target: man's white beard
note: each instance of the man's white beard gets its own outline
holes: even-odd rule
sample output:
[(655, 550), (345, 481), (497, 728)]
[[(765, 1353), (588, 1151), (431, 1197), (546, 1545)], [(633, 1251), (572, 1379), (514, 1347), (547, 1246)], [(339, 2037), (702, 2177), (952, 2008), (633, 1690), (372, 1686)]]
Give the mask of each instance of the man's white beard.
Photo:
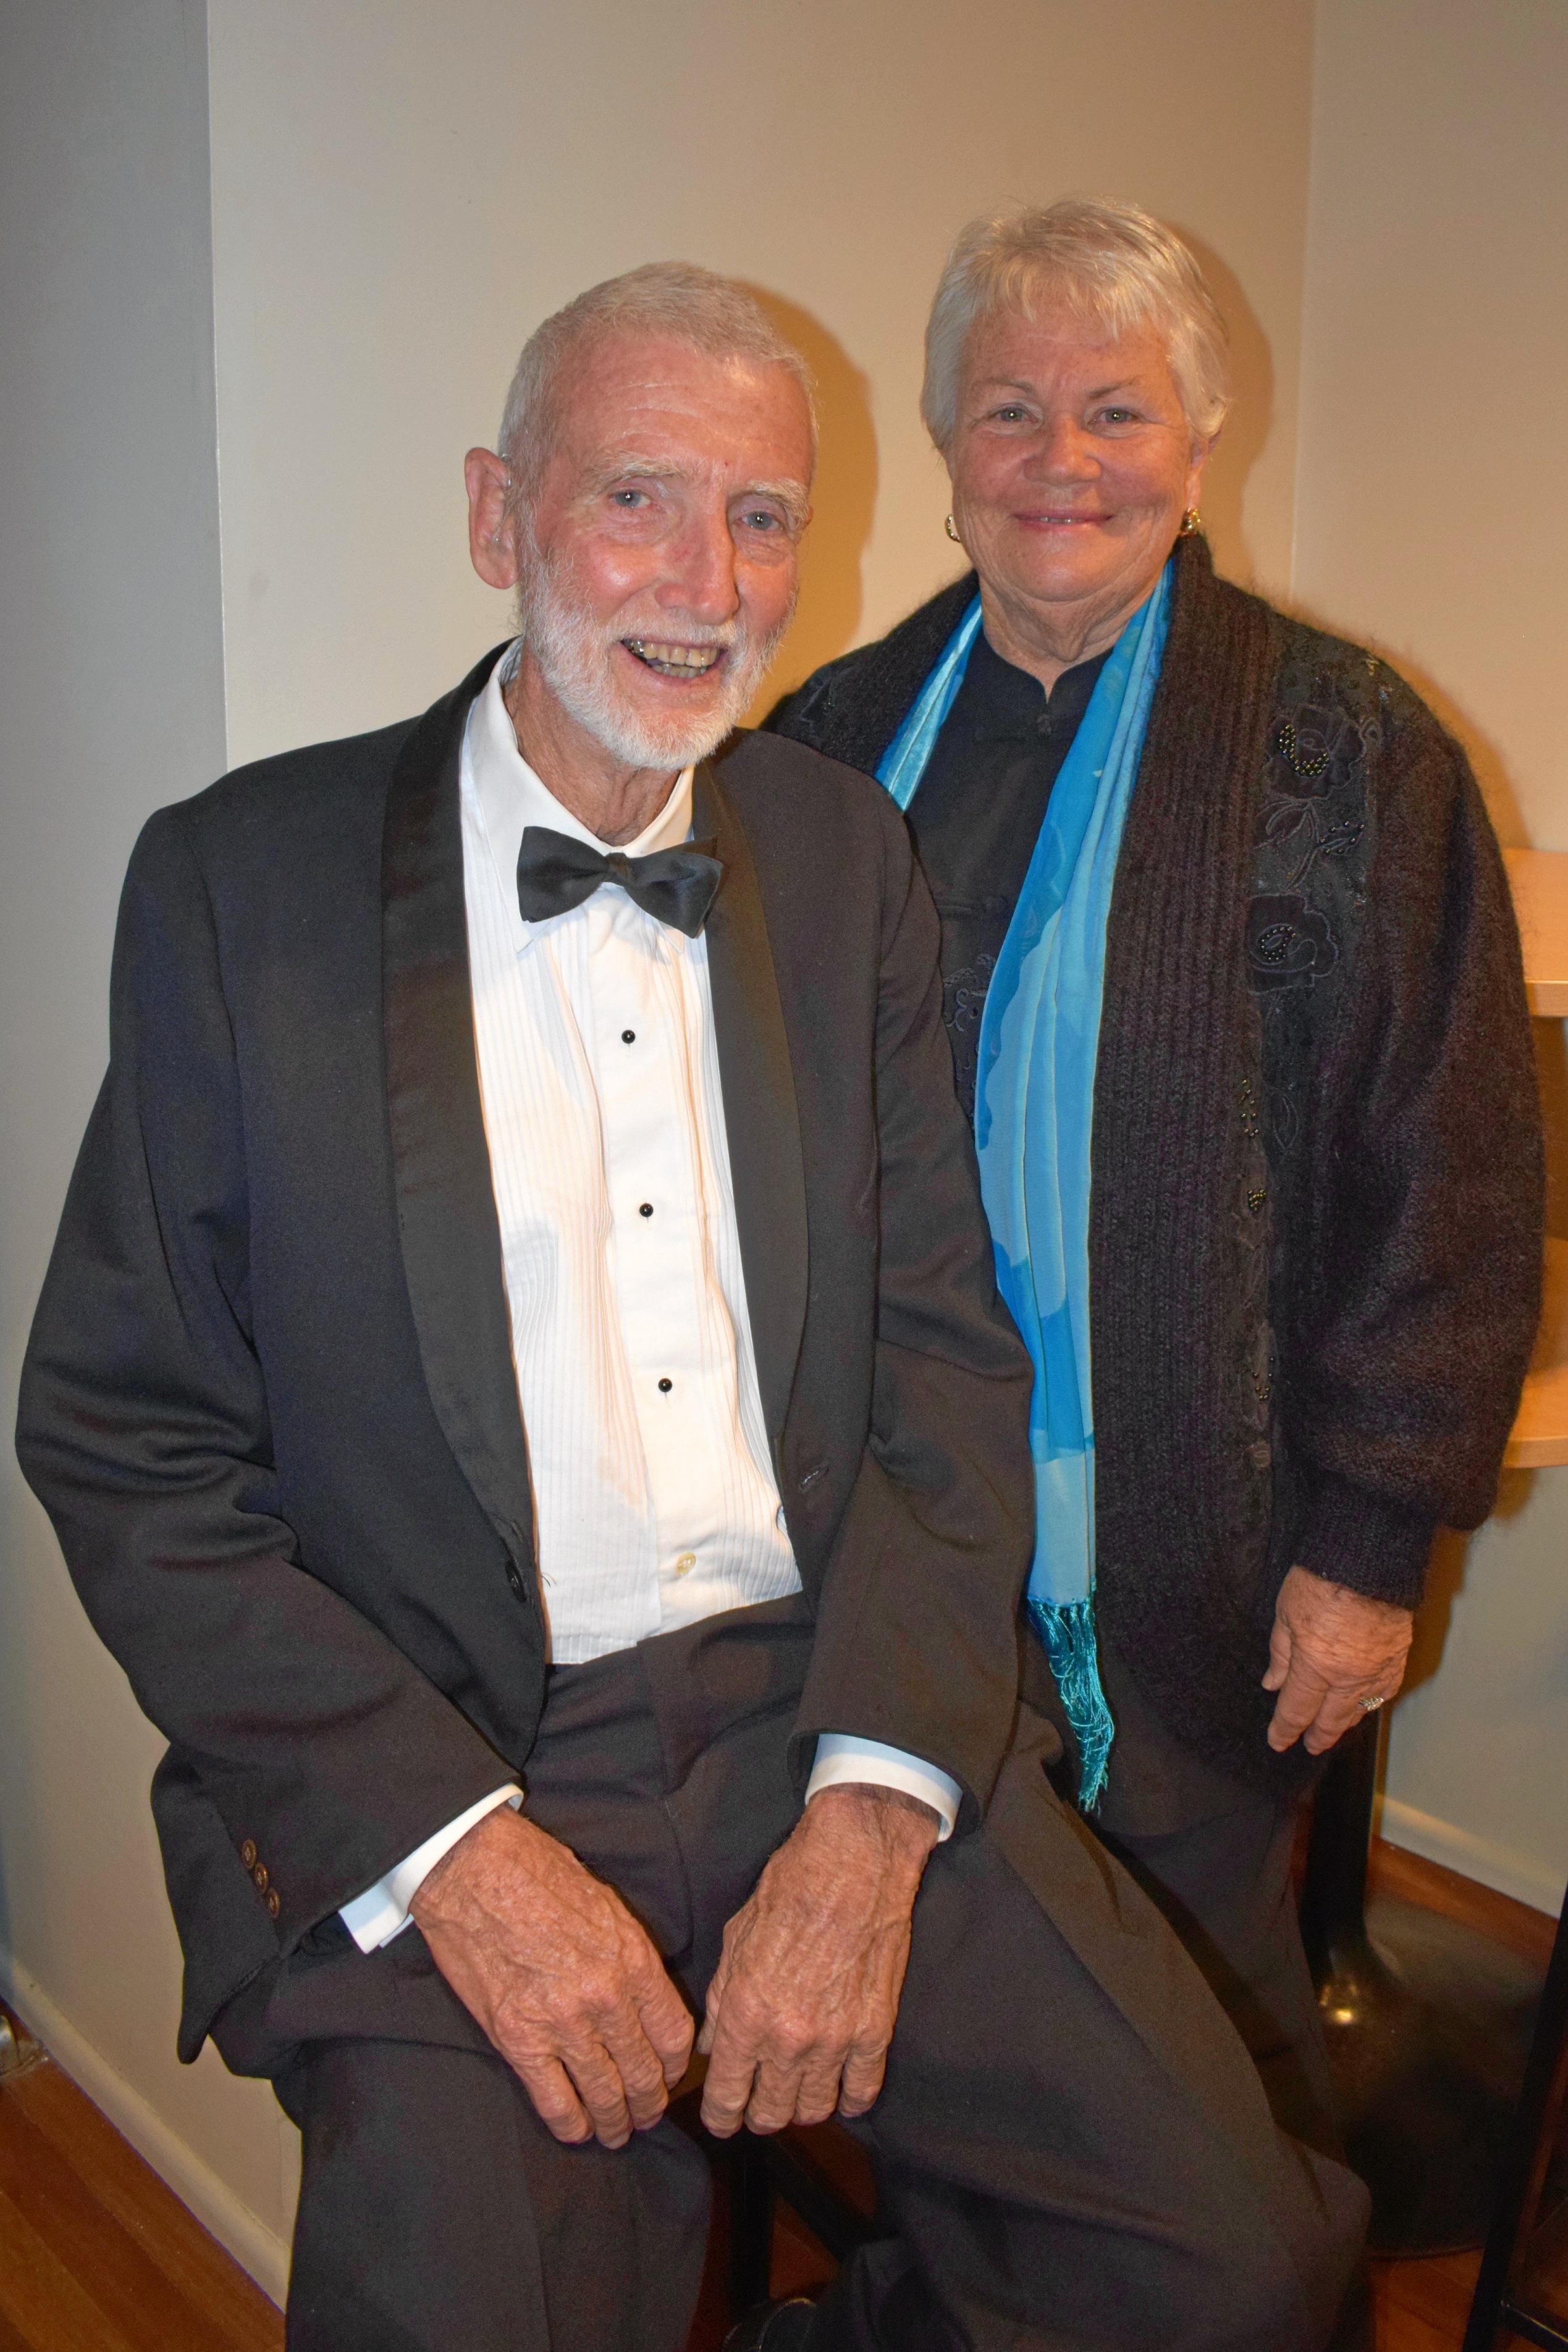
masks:
[(793, 615), (793, 610), (766, 638), (758, 639), (735, 624), (719, 628), (671, 627), (668, 637), (685, 646), (720, 644), (727, 649), (718, 681), (718, 698), (699, 719), (675, 711), (663, 718), (637, 709), (619, 685), (612, 667), (613, 650), (626, 633), (606, 630), (566, 593), (553, 578), (548, 558), (534, 550), (518, 590), (518, 626), (544, 681), (569, 715), (615, 757), (640, 769), (686, 768), (706, 758), (741, 721), (757, 689), (766, 667)]

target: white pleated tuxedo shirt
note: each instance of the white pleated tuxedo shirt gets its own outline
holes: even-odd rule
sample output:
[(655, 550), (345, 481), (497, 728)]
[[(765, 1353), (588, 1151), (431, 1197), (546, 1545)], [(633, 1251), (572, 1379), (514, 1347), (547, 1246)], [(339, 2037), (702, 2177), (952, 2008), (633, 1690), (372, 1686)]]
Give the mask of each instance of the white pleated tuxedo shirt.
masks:
[[(604, 848), (522, 761), (501, 690), (519, 651), (514, 646), (472, 705), (459, 762), (464, 877), (477, 1055), (522, 1419), (529, 1441), (540, 1580), (553, 1664), (583, 1663), (719, 1612), (784, 1597), (801, 1589), (770, 1458), (746, 1302), (704, 934), (688, 940), (606, 883), (578, 907), (536, 923), (521, 917), (515, 876), (524, 827), (539, 824)], [(834, 1781), (876, 1781), (906, 1789), (938, 1811), (947, 1834), (956, 1815), (957, 1785), (932, 1766), (878, 1743), (837, 1735), (820, 1738), (807, 1797)], [(370, 1950), (405, 1926), (410, 1900), (428, 1869), (489, 1810), (521, 1797), (514, 1784), (471, 1807), (342, 1914), (363, 1949)], [(624, 850), (637, 857), (685, 842), (691, 832), (692, 775), (686, 771), (654, 822)]]

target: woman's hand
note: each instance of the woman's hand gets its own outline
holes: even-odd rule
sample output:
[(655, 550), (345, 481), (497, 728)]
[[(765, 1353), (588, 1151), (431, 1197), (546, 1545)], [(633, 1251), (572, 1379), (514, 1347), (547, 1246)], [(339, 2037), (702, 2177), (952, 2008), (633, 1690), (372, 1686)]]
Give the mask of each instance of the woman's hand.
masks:
[(1405, 1608), (1368, 1598), (1295, 1565), (1281, 1585), (1270, 1640), (1270, 1663), (1262, 1687), (1279, 1694), (1267, 1738), (1271, 1748), (1283, 1752), (1300, 1738), (1310, 1754), (1322, 1754), (1362, 1718), (1371, 1702), (1392, 1700), (1400, 1688), (1413, 1634), (1413, 1613)]

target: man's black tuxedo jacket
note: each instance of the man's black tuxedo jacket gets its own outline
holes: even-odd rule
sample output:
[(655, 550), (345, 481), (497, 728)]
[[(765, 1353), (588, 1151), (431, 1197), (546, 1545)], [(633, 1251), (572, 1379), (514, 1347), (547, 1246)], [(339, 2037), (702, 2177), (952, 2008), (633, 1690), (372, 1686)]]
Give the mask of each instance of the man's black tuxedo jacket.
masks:
[[(110, 1065), (71, 1186), (25, 1371), (18, 1445), (94, 1622), (170, 1744), (153, 1798), (187, 1969), (181, 2051), (194, 2056), (217, 2008), (467, 1806), (526, 1767), (547, 1673), (531, 1499), (472, 1034), (458, 783), (462, 726), (494, 655), (420, 720), (257, 764), (149, 822), (130, 866), (114, 956)], [(962, 1833), (984, 1804), (1015, 1717), (1017, 1599), (1034, 1535), (1026, 1359), (996, 1296), (972, 1153), (940, 1017), (936, 919), (899, 814), (866, 779), (782, 738), (751, 733), (698, 774), (697, 833), (716, 835), (725, 874), (707, 927), (725, 1113), (759, 1381), (788, 1530), (818, 1625), (794, 1753), (802, 1772), (823, 1729), (868, 1736), (921, 1754), (963, 1784)]]

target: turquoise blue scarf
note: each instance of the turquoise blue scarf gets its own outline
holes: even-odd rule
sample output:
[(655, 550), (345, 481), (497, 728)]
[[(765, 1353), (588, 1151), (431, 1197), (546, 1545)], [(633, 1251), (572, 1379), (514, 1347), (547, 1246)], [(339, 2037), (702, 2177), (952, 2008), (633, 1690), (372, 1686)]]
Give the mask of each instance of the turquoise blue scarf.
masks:
[[(1080, 1753), (1079, 1804), (1092, 1810), (1103, 1790), (1114, 1728), (1100, 1682), (1094, 1631), (1094, 1453), (1088, 1255), (1092, 1115), (1108, 918), (1123, 825), (1136, 779), (1168, 625), (1170, 567), (1111, 650), (1055, 786), (987, 994), (980, 1035), (975, 1133), (983, 1194), (995, 1245), (998, 1287), (1017, 1323), (1036, 1370), (1030, 1428), (1037, 1504), (1036, 1551), (1026, 1592), (1028, 1612), (1045, 1645)], [(947, 646), (879, 768), (879, 780), (907, 810), (962, 681), (982, 618), (977, 597)]]

